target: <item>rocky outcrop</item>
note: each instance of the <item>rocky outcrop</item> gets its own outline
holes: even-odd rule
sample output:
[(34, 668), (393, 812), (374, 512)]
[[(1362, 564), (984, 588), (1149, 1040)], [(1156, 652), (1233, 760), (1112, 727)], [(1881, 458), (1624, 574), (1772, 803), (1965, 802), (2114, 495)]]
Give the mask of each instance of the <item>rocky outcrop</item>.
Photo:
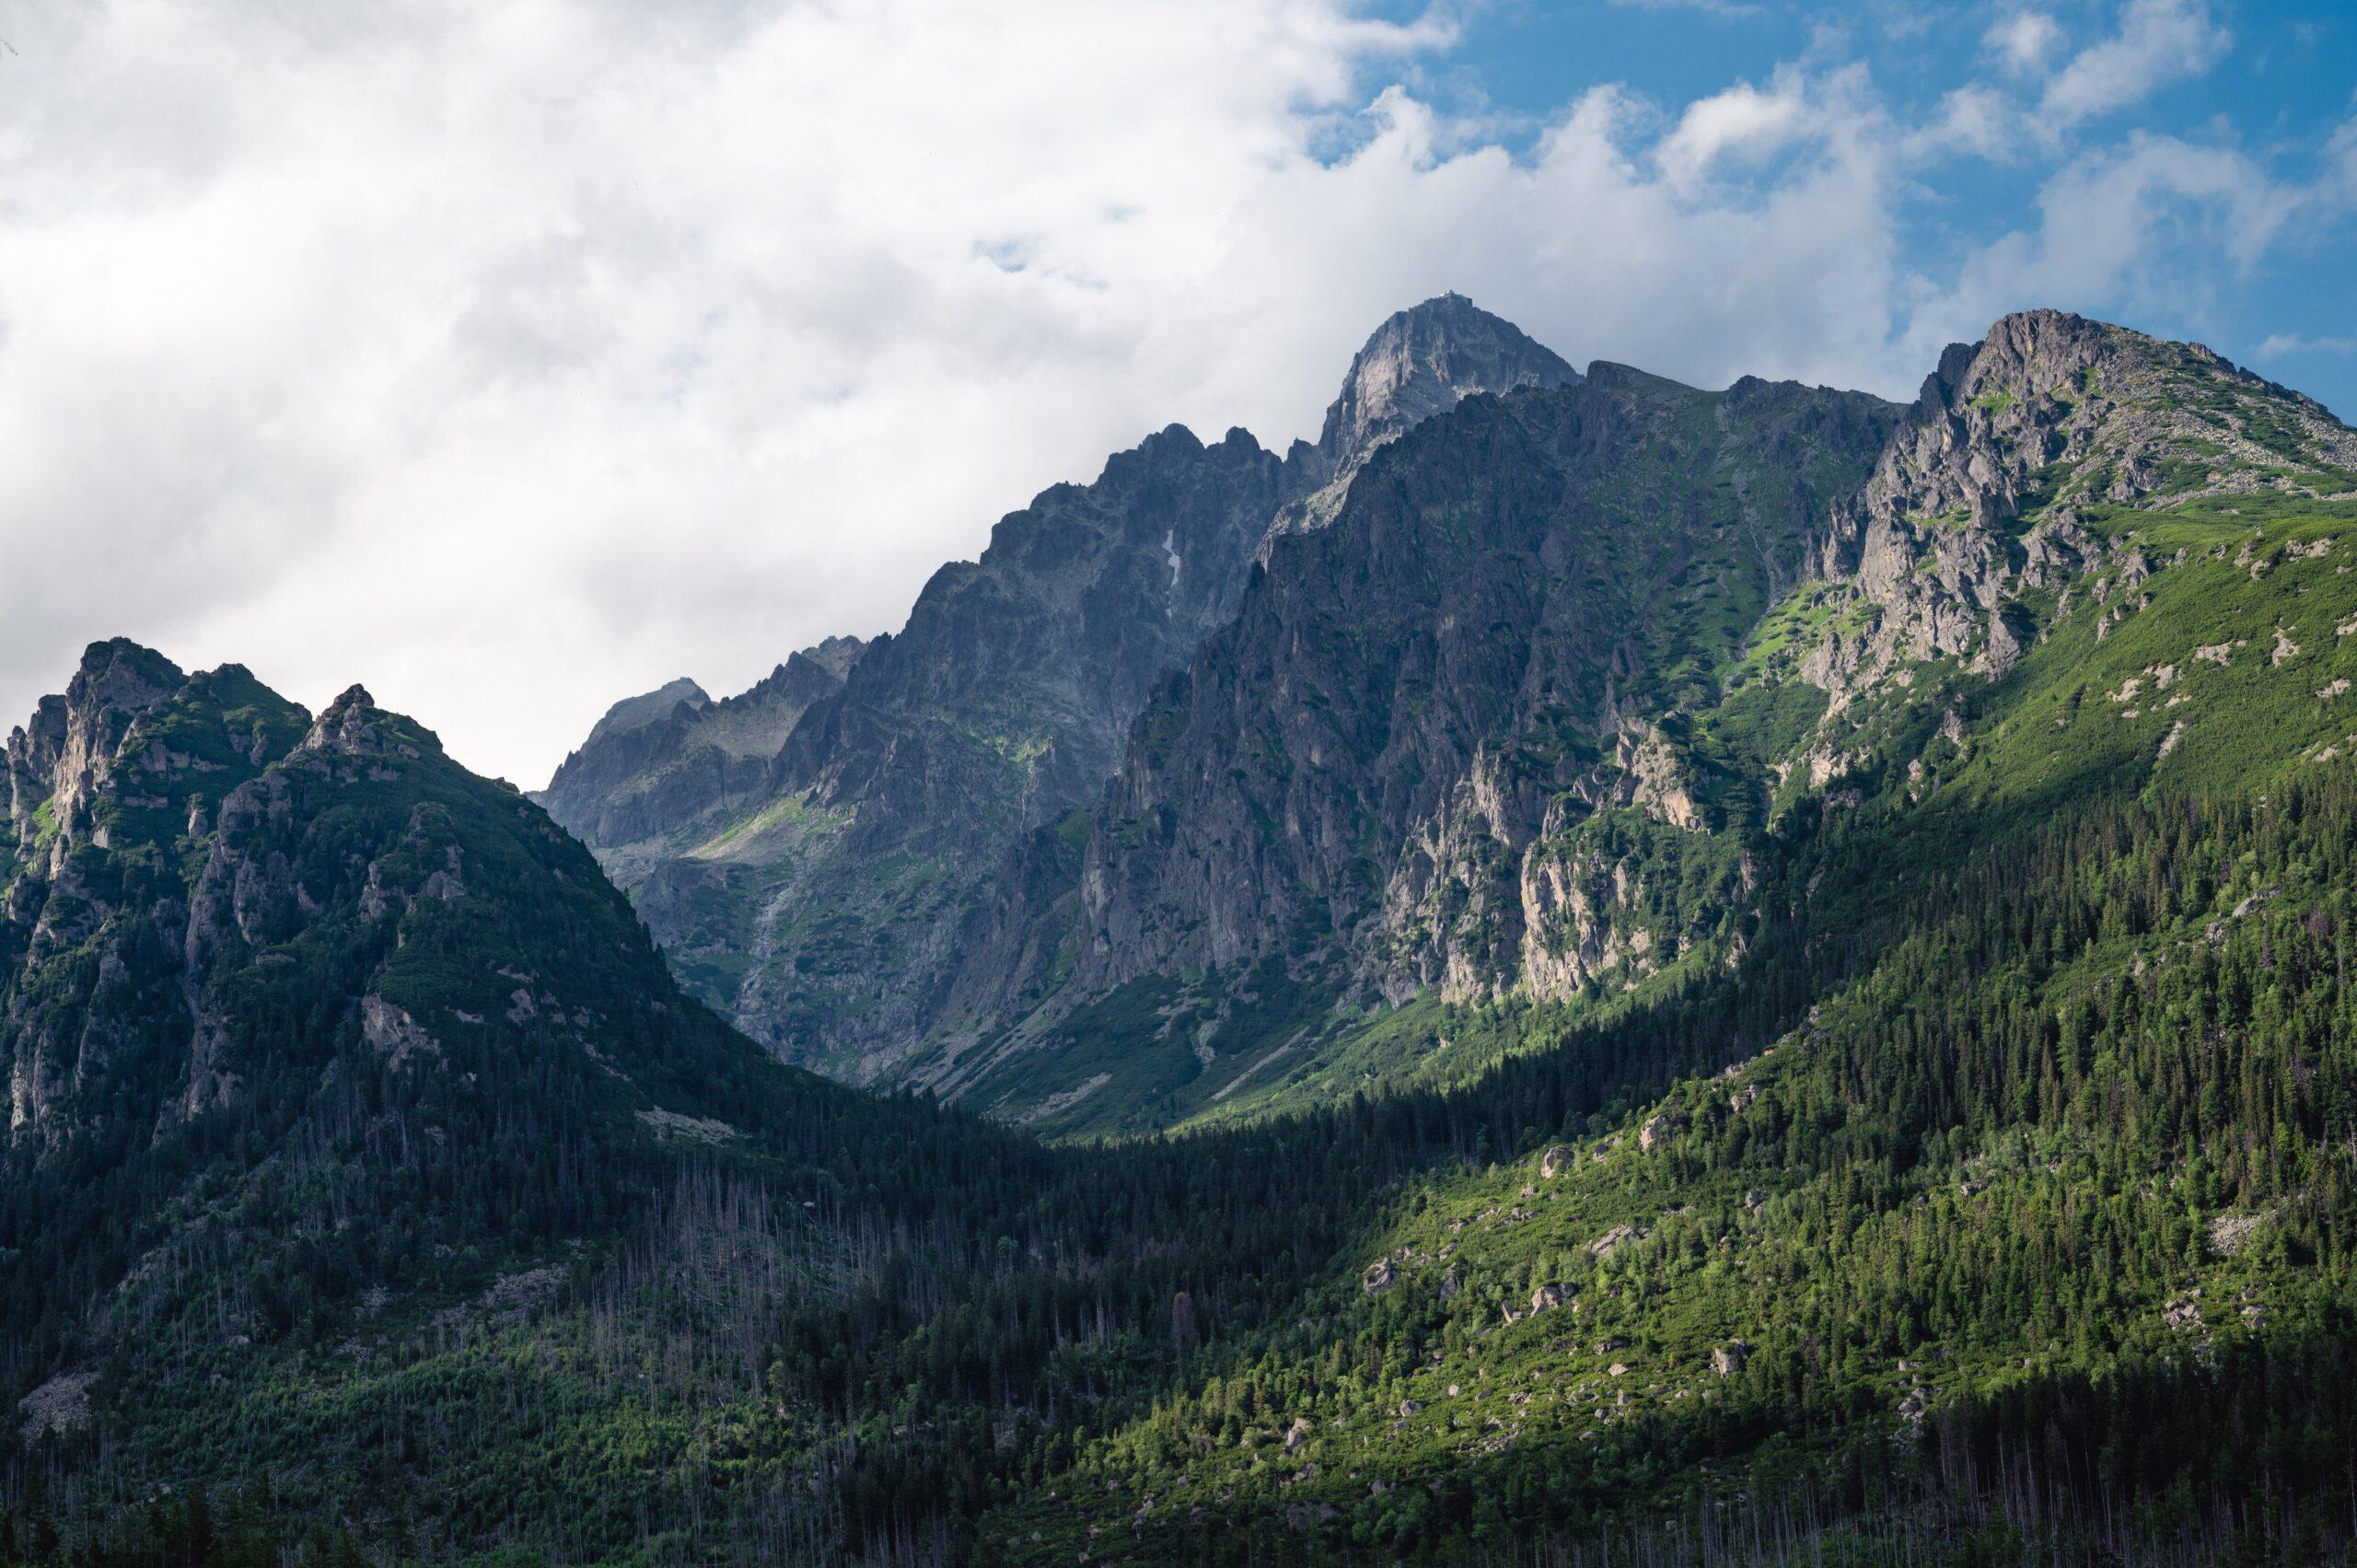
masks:
[(235, 666), (191, 676), (155, 652), (121, 639), (91, 645), (63, 695), (47, 698), (7, 744), (10, 815), (0, 842), (0, 1067), (6, 1074), (9, 1136), (45, 1144), (108, 1116), (115, 1074), (158, 1048), (203, 1053), (203, 997), (186, 971), (159, 959), (186, 950), (194, 909), (207, 921), (236, 917), (235, 901), (197, 904), (180, 868), (264, 765), (299, 741), (308, 718)]
[[(2038, 309), (2003, 318), (1980, 343), (1949, 345), (1864, 488), (1842, 506), (1812, 556), (1815, 575), (1852, 592), (1869, 611), (1862, 622), (1830, 635), (1811, 652), (1801, 672), (1843, 703), (1908, 663), (1941, 657), (1965, 658), (1983, 674), (2002, 674), (2019, 656), (2030, 625), (2016, 603), (2026, 592), (2055, 587), (2096, 563), (2099, 552), (2079, 517), (2085, 506), (2163, 506), (2203, 496), (2286, 487), (2311, 491), (2321, 475), (2357, 465), (2357, 438), (2313, 401), (2237, 368), (2200, 344), (2171, 343), (2062, 312)], [(2142, 563), (2119, 563), (2140, 576)]]
[(90, 645), (64, 695), (43, 698), (29, 724), (12, 732), (6, 749), (9, 827), (18, 865), (43, 858), (53, 876), (75, 843), (107, 833), (107, 825), (94, 819), (93, 807), (110, 779), (123, 738), (136, 719), (161, 703), (187, 679), (176, 666), (149, 651), (121, 639)]

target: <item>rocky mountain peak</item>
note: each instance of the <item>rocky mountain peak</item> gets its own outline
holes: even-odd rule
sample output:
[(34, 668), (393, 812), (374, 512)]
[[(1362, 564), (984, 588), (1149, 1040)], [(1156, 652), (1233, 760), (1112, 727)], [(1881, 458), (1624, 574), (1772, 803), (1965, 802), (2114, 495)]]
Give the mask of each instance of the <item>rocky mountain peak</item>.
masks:
[(64, 694), (42, 698), (30, 722), (11, 733), (6, 750), (6, 797), (11, 838), (23, 847), (46, 838), (58, 856), (87, 828), (88, 807), (105, 781), (122, 739), (139, 715), (157, 706), (185, 683), (186, 676), (171, 660), (130, 640), (118, 638), (90, 644)]
[(2357, 437), (2312, 401), (2239, 368), (2201, 344), (2166, 342), (2061, 311), (2038, 308), (2001, 318), (1979, 343), (1950, 344), (1865, 485), (1829, 531), (1814, 565), (1819, 575), (1855, 590), (1874, 610), (1872, 628), (1828, 640), (1805, 672), (1841, 701), (1909, 659), (1966, 655), (1984, 673), (2001, 673), (2021, 654), (2024, 626), (2013, 607), (2024, 590), (2061, 583), (2100, 552), (2087, 527), (2108, 509), (2176, 507), (2209, 496), (2269, 493), (2326, 498), (2357, 465)]
[(649, 692), (619, 701), (610, 707), (592, 729), (588, 739), (591, 744), (641, 728), (669, 716), (681, 703), (695, 710), (708, 705), (712, 700), (696, 680), (681, 676)]
[(421, 754), (421, 742), (430, 745), (433, 738), (414, 724), (378, 708), (365, 686), (355, 683), (341, 693), (317, 719), (293, 756), (327, 754), (349, 757), (398, 756), (415, 758)]
[(1575, 383), (1583, 377), (1569, 363), (1509, 323), (1452, 291), (1394, 314), (1376, 328), (1353, 361), (1337, 401), (1329, 410), (1318, 447), (1337, 470), (1404, 429), (1476, 392), (1501, 393), (1528, 386), (1552, 387)]
[(1324, 526), (1339, 509), (1349, 482), (1372, 452), (1415, 424), (1477, 393), (1501, 394), (1523, 388), (1572, 386), (1584, 378), (1568, 362), (1505, 320), (1452, 291), (1396, 313), (1380, 324), (1354, 357), (1314, 446), (1297, 445), (1292, 456), (1300, 499), (1286, 507), (1271, 529), (1272, 535)]
[(2066, 312), (2036, 308), (2000, 318), (1979, 343), (1949, 344), (1924, 385), (1918, 405), (1928, 413), (1968, 403), (1973, 396), (2001, 389), (2021, 395), (2049, 392), (2080, 379), (2086, 370), (2133, 347), (2138, 335)]
[(177, 689), (186, 678), (184, 672), (167, 656), (124, 637), (92, 643), (87, 649), (66, 692), (67, 706), (87, 710), (109, 706), (127, 711), (139, 711), (154, 705)]
[(600, 849), (676, 830), (762, 785), (772, 760), (808, 707), (841, 689), (849, 671), (876, 645), (854, 636), (833, 636), (792, 655), (748, 691), (716, 701), (687, 677), (614, 704), (535, 797), (563, 827)]
[(790, 656), (789, 663), (794, 659), (807, 660), (839, 679), (843, 677), (869, 645), (867, 640), (853, 635), (833, 635), (826, 638), (813, 647), (800, 651)]

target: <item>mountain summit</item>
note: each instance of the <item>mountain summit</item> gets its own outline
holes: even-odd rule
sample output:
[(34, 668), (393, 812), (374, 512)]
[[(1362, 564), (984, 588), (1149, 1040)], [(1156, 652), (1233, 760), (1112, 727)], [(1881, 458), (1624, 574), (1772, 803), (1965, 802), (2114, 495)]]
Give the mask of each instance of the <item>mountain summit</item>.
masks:
[(1310, 487), (1307, 494), (1288, 505), (1278, 522), (1277, 532), (1297, 531), (1330, 521), (1358, 469), (1376, 448), (1420, 423), (1478, 393), (1501, 394), (1528, 387), (1550, 388), (1576, 384), (1582, 376), (1568, 363), (1510, 322), (1477, 307), (1467, 297), (1452, 291), (1396, 313), (1380, 325), (1355, 355), (1315, 445), (1296, 444), (1288, 459)]

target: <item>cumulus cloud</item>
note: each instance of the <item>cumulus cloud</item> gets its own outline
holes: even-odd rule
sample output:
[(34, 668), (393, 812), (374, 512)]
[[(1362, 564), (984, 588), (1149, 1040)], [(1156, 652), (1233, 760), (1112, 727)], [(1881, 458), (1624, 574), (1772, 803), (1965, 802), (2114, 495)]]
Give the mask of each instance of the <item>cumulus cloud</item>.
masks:
[(892, 630), (935, 564), (979, 550), (995, 516), (1176, 418), (1208, 435), (1241, 424), (1271, 444), (1311, 431), (1357, 343), (1389, 310), (1457, 287), (1575, 360), (1609, 357), (1713, 386), (1747, 371), (1910, 394), (1938, 334), (1975, 334), (2001, 309), (2136, 282), (2054, 214), (2130, 238), (2235, 201), (2266, 238), (2299, 209), (2231, 155), (2154, 142), (2085, 162), (2049, 192), (2049, 222), (1934, 280), (1909, 271), (1898, 234), (1927, 157), (2001, 143), (2003, 106), (1984, 91), (1953, 94), (1931, 127), (1896, 124), (1858, 68), (1789, 69), (1671, 107), (1612, 85), (1582, 89), (1515, 151), (1401, 87), (1451, 44), (1443, 22), (1378, 23), (1341, 0), (1047, 0), (1004, 8), (952, 1), (446, 0), (346, 11), (192, 0), (117, 0), (13, 22), (0, 124), (0, 723), (61, 683), (81, 642), (123, 632), (195, 665), (235, 659), (315, 706), (353, 679), (435, 726), (469, 764), (535, 784), (610, 701), (683, 673), (733, 691), (821, 635)]
[(2052, 17), (2041, 11), (2021, 11), (2002, 18), (1988, 30), (1984, 41), (2008, 71), (2018, 75), (2041, 75), (2053, 68), (2064, 41), (2063, 29)]
[(2121, 9), (2118, 32), (2076, 53), (2047, 84), (2041, 99), (2042, 112), (2051, 124), (2061, 128), (2137, 103), (2165, 85), (2206, 72), (2229, 47), (2230, 35), (2212, 22), (2205, 0), (2130, 0)]
[(1726, 162), (1754, 163), (1787, 147), (1807, 132), (1813, 116), (1798, 75), (1787, 70), (1765, 92), (1745, 82), (1690, 104), (1655, 151), (1656, 163), (1673, 186), (1690, 189), (1708, 177), (1714, 166)]
[(2162, 314), (2198, 317), (2217, 282), (2216, 261), (2231, 269), (2253, 267), (2286, 230), (2316, 211), (2316, 188), (2276, 180), (2243, 151), (2141, 134), (2120, 146), (2084, 153), (2058, 170), (2039, 190), (2037, 226), (2010, 232), (1969, 257), (1951, 289), (1917, 308), (1908, 334), (1918, 355), (1933, 354), (1940, 343), (1972, 334), (1996, 315), (2033, 299), (2082, 308), (2101, 300), (2144, 319)]

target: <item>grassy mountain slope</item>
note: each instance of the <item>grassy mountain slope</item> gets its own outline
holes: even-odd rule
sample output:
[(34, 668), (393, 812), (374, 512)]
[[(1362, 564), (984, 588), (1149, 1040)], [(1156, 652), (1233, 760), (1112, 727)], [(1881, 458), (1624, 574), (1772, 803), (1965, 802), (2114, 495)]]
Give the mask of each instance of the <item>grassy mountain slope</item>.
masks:
[(1408, 1179), (1295, 1317), (1213, 1357), (1151, 1417), (1085, 1451), (1064, 1491), (1010, 1508), (994, 1537), (1012, 1561), (1359, 1561), (1370, 1552), (1460, 1562), (1599, 1536), (1675, 1554), (1829, 1550), (1844, 1561), (2049, 1550), (2062, 1559), (2207, 1560), (2228, 1541), (2268, 1561), (2328, 1561), (2347, 1537), (2357, 1134), (2357, 1019), (2347, 993), (2357, 790), (2345, 772), (2258, 794), (2157, 790), (2146, 800), (2073, 808), (2036, 828), (1883, 799), (1794, 832), (1765, 879), (1791, 923), (1728, 978), (1616, 1024), (1584, 1028), (1451, 1097), (1369, 1101), (1358, 1114), (1420, 1123), (1476, 1104), (1510, 1127)]

